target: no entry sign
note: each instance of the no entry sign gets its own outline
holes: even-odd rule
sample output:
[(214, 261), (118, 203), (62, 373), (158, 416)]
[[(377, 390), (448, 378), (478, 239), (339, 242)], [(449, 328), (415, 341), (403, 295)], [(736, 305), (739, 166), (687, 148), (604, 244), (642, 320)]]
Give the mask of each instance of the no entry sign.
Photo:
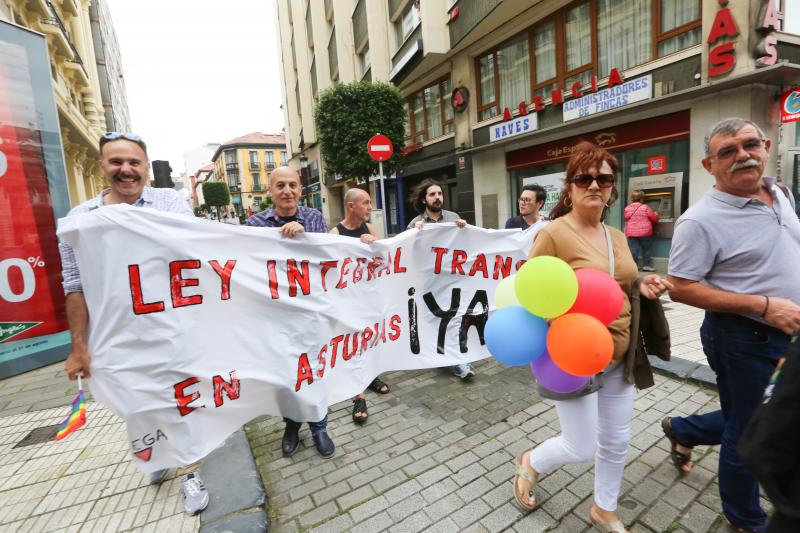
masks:
[(379, 162), (387, 161), (391, 156), (393, 152), (393, 146), (391, 141), (386, 135), (373, 135), (368, 142), (367, 147), (368, 152), (371, 158)]

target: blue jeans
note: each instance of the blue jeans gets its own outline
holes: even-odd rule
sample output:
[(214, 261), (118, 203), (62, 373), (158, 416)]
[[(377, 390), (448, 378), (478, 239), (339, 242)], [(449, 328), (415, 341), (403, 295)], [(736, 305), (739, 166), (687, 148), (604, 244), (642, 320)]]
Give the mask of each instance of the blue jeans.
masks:
[[(311, 430), (312, 436), (322, 431), (326, 431), (328, 420), (327, 414), (323, 419), (317, 422), (308, 422), (309, 429)], [(284, 421), (287, 427), (293, 427), (298, 431), (302, 424), (303, 423), (294, 421), (285, 417), (284, 416)]]
[(701, 415), (672, 418), (672, 428), (678, 441), (687, 446), (721, 444), (718, 473), (720, 495), (724, 514), (733, 525), (757, 532), (766, 531), (767, 516), (759, 504), (759, 484), (737, 454), (737, 444), (749, 420), (759, 404), (779, 358), (789, 345), (789, 336), (776, 329), (737, 315), (707, 312), (700, 331), (702, 344), (710, 366), (716, 374), (721, 410)]
[(652, 256), (651, 258), (653, 240), (653, 236), (639, 237), (627, 237), (628, 244), (635, 262), (639, 263), (638, 259), (641, 254), (642, 257), (642, 266), (652, 266)]

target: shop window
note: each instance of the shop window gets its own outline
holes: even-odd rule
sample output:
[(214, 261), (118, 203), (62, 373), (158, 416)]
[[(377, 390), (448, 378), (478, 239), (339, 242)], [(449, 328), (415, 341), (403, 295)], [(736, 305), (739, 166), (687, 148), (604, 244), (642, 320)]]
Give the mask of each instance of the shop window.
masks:
[[(485, 68), (479, 74), (483, 85), (493, 84), (495, 90), (490, 91), (492, 99), (488, 100), (488, 94), (481, 93), (481, 119), (489, 118), (500, 112), (503, 107), (515, 107), (521, 100), (530, 101), (530, 90), (531, 86), (530, 75), (529, 38), (527, 33), (523, 33), (488, 54), (479, 60), (479, 69), (485, 64)], [(489, 110), (493, 105), (494, 111)]]
[(409, 123), (406, 127), (406, 139), (409, 144), (426, 141), (453, 132), (453, 111), (450, 101), (451, 97), (450, 80), (441, 80), (411, 95), (405, 104)]
[(530, 102), (531, 95), (549, 98), (553, 90), (560, 88), (567, 94), (576, 80), (586, 87), (590, 84), (593, 74), (602, 80), (614, 67), (621, 71), (698, 44), (701, 40), (701, 0), (583, 0), (572, 4), (499, 46), (476, 57), (479, 120), (486, 120), (501, 114), (504, 108), (515, 110), (520, 101)]
[(651, 59), (652, 41), (652, 0), (597, 0), (598, 10), (598, 65), (600, 73), (608, 73), (613, 67), (622, 70), (645, 62)]

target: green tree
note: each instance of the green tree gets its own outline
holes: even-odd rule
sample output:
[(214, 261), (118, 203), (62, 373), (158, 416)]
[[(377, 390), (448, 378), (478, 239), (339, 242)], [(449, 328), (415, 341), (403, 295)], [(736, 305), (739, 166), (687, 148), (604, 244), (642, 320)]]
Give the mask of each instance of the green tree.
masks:
[(370, 158), (366, 148), (368, 139), (378, 133), (388, 136), (394, 146), (394, 155), (384, 163), (384, 172), (389, 173), (399, 168), (402, 158), (399, 151), (403, 145), (405, 120), (404, 99), (398, 88), (388, 83), (355, 82), (346, 84), (337, 84), (322, 92), (314, 111), (314, 119), (324, 161), (326, 172), (337, 174), (350, 178), (367, 178), (378, 173), (378, 163)]
[(230, 205), (230, 194), (228, 186), (225, 182), (219, 181), (208, 181), (202, 183), (202, 189), (206, 204), (216, 208), (217, 216), (217, 220), (221, 221), (219, 214), (219, 207)]
[(273, 204), (272, 199), (271, 197), (266, 198), (260, 202), (259, 207), (260, 210), (263, 211), (270, 208)]

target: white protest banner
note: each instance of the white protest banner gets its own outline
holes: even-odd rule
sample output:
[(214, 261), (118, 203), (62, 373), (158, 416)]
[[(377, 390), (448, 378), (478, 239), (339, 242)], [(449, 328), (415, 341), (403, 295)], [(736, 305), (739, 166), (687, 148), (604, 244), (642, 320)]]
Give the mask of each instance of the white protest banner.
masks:
[(91, 393), (126, 420), (136, 465), (144, 472), (190, 463), (204, 457), (242, 424), (262, 414), (287, 416), (297, 421), (316, 421), (324, 418), (328, 406), (360, 393), (382, 371), (448, 366), (489, 356), (481, 339), (495, 285), (504, 277), (516, 272), (528, 255), (532, 232), (456, 228), (453, 224), (429, 225), (368, 246), (350, 237), (304, 233), (293, 239), (281, 238), (277, 229), (234, 226), (119, 204), (59, 221), (59, 236), (74, 248), (90, 316), (89, 348), (92, 355)]

